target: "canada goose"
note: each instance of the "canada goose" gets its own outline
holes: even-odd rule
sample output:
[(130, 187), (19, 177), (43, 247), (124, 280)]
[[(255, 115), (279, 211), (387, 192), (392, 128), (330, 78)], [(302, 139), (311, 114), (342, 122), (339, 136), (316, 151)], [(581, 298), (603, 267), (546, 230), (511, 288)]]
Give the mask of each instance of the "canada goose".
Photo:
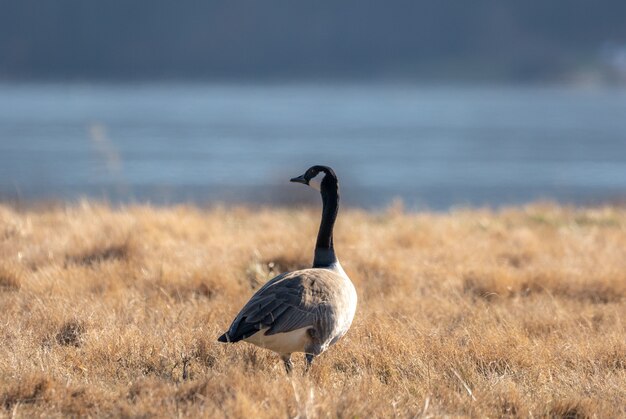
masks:
[(309, 182), (319, 174), (323, 175), (320, 188), (323, 204), (322, 216), (316, 244), (312, 268), (284, 273), (270, 280), (256, 292), (235, 318), (227, 332), (219, 337), (217, 341), (234, 343), (242, 340), (278, 353), (284, 362), (287, 373), (292, 371), (291, 353), (295, 352), (306, 353), (306, 369), (310, 369), (313, 359), (339, 340), (348, 330), (352, 322), (357, 306), (357, 295), (354, 286), (342, 268), (335, 254), (333, 243), (333, 228), (338, 212), (338, 181), (334, 172), (330, 167), (317, 165), (310, 168), (302, 175), (290, 180), (310, 186)]

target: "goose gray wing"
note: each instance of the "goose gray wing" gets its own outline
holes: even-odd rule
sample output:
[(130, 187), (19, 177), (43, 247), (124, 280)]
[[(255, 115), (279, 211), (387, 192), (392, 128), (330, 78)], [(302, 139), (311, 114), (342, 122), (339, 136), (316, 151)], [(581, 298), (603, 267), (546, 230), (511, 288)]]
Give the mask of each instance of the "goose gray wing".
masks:
[(226, 333), (218, 339), (223, 342), (236, 342), (251, 336), (260, 330), (267, 329), (264, 334), (269, 335), (283, 333), (309, 326), (320, 325), (328, 316), (331, 306), (332, 295), (340, 278), (332, 272), (324, 269), (308, 269), (278, 275), (259, 289), (239, 313)]

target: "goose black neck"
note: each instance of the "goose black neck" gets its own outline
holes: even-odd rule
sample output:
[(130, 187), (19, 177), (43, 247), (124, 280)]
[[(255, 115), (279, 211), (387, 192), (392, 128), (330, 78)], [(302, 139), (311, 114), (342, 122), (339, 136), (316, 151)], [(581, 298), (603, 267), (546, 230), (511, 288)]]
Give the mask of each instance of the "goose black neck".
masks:
[(316, 242), (314, 262), (314, 267), (322, 267), (329, 266), (337, 262), (337, 259), (334, 251), (333, 238), (333, 231), (338, 212), (339, 199), (337, 178), (332, 174), (327, 173), (321, 184), (321, 193), (323, 205), (321, 222)]

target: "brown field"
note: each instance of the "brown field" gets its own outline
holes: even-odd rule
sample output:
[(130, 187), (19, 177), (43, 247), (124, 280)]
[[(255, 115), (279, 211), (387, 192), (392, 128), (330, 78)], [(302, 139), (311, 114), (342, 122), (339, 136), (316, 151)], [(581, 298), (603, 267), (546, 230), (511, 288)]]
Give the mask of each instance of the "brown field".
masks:
[(341, 262), (357, 287), (360, 301), (353, 327), (342, 341), (317, 359), (309, 375), (303, 376), (304, 356), (297, 356), (294, 376), (287, 377), (278, 356), (247, 344), (225, 345), (215, 342), (253, 291), (276, 273), (310, 265), (320, 209), (263, 209), (129, 206), (121, 209), (87, 202), (70, 206), (22, 210), (0, 205), (0, 416), (90, 416), (161, 417), (165, 416), (248, 417), (438, 417), (442, 416), (499, 417), (626, 417), (626, 207), (577, 209), (546, 204), (500, 210), (455, 210), (445, 214), (404, 212), (399, 205), (377, 213), (345, 209), (340, 213), (335, 238)]

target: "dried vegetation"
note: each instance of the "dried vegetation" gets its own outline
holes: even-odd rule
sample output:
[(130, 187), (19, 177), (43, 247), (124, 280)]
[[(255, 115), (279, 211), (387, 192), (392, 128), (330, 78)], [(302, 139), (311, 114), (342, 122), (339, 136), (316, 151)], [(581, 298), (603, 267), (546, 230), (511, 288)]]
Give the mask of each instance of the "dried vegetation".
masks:
[(246, 344), (223, 346), (215, 340), (255, 289), (280, 271), (309, 265), (318, 221), (317, 210), (171, 207), (134, 206), (117, 209), (87, 202), (71, 206), (23, 211), (0, 205), (0, 416), (68, 416), (347, 417), (437, 417), (441, 416), (498, 417), (626, 417), (626, 209), (620, 207), (577, 209), (544, 204), (501, 210), (455, 210), (446, 214), (405, 212), (397, 207), (377, 213), (343, 210), (337, 225), (336, 241), (343, 264), (358, 288), (360, 303), (352, 330), (339, 344), (319, 358), (308, 376), (302, 376), (303, 359), (297, 359), (296, 374), (288, 379), (277, 356)]

